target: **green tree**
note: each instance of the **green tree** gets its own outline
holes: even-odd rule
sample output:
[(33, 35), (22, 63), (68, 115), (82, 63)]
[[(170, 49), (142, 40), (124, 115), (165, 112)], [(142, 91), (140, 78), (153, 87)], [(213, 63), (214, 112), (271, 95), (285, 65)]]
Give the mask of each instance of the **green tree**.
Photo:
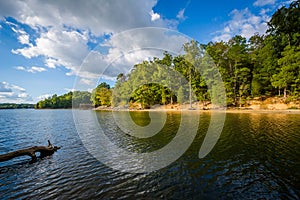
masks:
[(76, 108), (80, 107), (80, 104), (89, 104), (91, 103), (90, 99), (91, 93), (90, 93), (86, 91), (74, 91), (76, 92), (71, 92), (64, 94), (60, 96), (56, 95), (56, 94), (46, 99), (39, 101), (35, 106), (36, 109), (42, 109), (49, 108), (53, 109), (66, 108)]
[(110, 106), (112, 101), (112, 92), (110, 88), (110, 85), (105, 82), (102, 82), (92, 91), (91, 100), (92, 101), (94, 106)]
[[(300, 33), (300, 28), (299, 24), (300, 16), (300, 1), (298, 0), (292, 2), (288, 8), (284, 6), (279, 9), (273, 14), (271, 19), (268, 23), (269, 27), (268, 32), (275, 36), (278, 45), (276, 46), (282, 47), (278, 50), (281, 52), (286, 45), (299, 45), (300, 38), (298, 33)], [(296, 38), (294, 38), (294, 34), (297, 34)]]
[(288, 45), (282, 53), (282, 58), (279, 59), (278, 62), (280, 69), (279, 73), (273, 75), (272, 80), (272, 84), (274, 87), (279, 89), (279, 96), (280, 94), (280, 89), (284, 89), (284, 96), (286, 99), (287, 95), (287, 90), (291, 90), (290, 91), (294, 96), (299, 94), (300, 72), (300, 46), (297, 47)]

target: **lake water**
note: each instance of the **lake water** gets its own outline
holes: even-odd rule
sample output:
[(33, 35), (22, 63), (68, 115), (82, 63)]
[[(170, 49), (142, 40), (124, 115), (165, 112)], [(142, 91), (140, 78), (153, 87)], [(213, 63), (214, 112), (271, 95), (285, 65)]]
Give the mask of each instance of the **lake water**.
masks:
[[(300, 114), (264, 114), (246, 113), (226, 114), (226, 120), (221, 136), (212, 151), (204, 159), (199, 159), (198, 154), (210, 122), (210, 113), (201, 113), (198, 132), (189, 148), (179, 159), (162, 169), (147, 173), (131, 173), (118, 171), (111, 168), (94, 158), (85, 147), (76, 129), (73, 117), (72, 110), (0, 110), (0, 154), (26, 147), (37, 145), (46, 145), (49, 138), (54, 145), (62, 146), (54, 155), (41, 159), (34, 163), (29, 163), (30, 158), (26, 156), (0, 163), (0, 199), (125, 199), (266, 199), (300, 199)], [(95, 115), (111, 141), (118, 146), (132, 152), (140, 153), (154, 151), (167, 145), (174, 137), (179, 127), (181, 117), (180, 113), (167, 113), (166, 124), (159, 134), (149, 138), (138, 139), (122, 132), (115, 123), (111, 112), (100, 112), (81, 110), (76, 112), (84, 119), (88, 119), (91, 115)], [(130, 114), (138, 125), (144, 126), (151, 123), (147, 112), (134, 112)]]

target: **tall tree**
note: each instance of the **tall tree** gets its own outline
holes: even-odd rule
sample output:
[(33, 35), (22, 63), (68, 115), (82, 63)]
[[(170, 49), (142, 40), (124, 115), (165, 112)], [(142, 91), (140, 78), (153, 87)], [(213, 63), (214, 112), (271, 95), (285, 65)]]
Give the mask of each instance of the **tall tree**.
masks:
[(91, 100), (95, 106), (109, 106), (111, 105), (112, 97), (112, 92), (110, 88), (110, 85), (105, 82), (103, 82), (100, 84), (92, 91)]

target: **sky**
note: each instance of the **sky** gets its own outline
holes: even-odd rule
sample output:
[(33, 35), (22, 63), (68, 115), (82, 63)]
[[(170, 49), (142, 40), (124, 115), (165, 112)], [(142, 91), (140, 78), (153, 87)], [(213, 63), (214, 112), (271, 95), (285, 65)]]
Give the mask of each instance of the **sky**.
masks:
[(43, 0), (18, 0), (12, 1), (0, 0), (0, 103), (35, 103), (54, 94), (61, 95), (70, 91), (79, 90), (86, 90), (90, 91), (103, 81), (113, 85), (119, 73), (128, 73), (135, 63), (155, 57), (161, 57), (164, 51), (168, 51), (175, 55), (182, 51), (182, 44), (193, 38), (201, 43), (221, 41), (227, 41), (235, 35), (241, 35), (248, 39), (255, 33), (264, 34), (267, 29), (267, 22), (275, 11), (282, 6), (287, 6), (292, 1), (266, 0), (230, 0), (226, 1), (222, 0), (209, 1), (195, 0), (91, 0), (63, 0), (59, 1)]

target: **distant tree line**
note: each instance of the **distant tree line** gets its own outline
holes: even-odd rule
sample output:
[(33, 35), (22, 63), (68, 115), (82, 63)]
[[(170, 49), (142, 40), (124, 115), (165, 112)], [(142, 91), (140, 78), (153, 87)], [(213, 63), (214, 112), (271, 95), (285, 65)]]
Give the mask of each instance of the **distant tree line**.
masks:
[[(284, 98), (289, 102), (300, 98), (300, 0), (292, 2), (288, 7), (282, 7), (275, 12), (268, 23), (268, 31), (263, 35), (255, 34), (249, 40), (239, 35), (235, 36), (226, 42), (211, 42), (207, 44), (200, 44), (193, 40), (183, 46), (185, 52), (183, 55), (173, 56), (166, 51), (162, 59), (154, 58), (150, 61), (144, 61), (135, 65), (129, 74), (119, 74), (113, 89), (108, 84), (104, 82), (99, 85), (90, 93), (86, 92), (70, 93), (60, 96), (55, 95), (37, 103), (36, 108), (67, 108), (72, 107), (72, 97), (73, 99), (73, 107), (79, 107), (79, 103), (90, 103), (96, 106), (125, 106), (134, 103), (140, 104), (144, 109), (156, 104), (165, 104), (182, 103), (194, 101), (210, 102), (214, 95), (218, 95), (218, 91), (213, 92), (209, 89), (211, 85), (215, 84), (214, 76), (215, 72), (211, 69), (203, 67), (209, 64), (211, 58), (221, 76), (224, 84), (226, 95), (226, 104), (229, 106), (240, 106), (244, 105), (246, 101), (254, 97), (269, 96), (279, 96)], [(211, 80), (205, 80), (203, 75), (211, 77)]]
[(23, 103), (19, 104), (11, 103), (1, 103), (0, 105), (0, 109), (30, 109), (34, 108), (34, 104), (29, 104)]
[(60, 96), (56, 95), (56, 94), (51, 97), (45, 99), (38, 102), (35, 106), (36, 109), (46, 109), (44, 108), (53, 109), (63, 109), (75, 107), (73, 108), (79, 108), (80, 106), (80, 104), (90, 104), (92, 103), (90, 99), (91, 99), (91, 93), (86, 91), (73, 91), (75, 92), (70, 92), (66, 94)]

